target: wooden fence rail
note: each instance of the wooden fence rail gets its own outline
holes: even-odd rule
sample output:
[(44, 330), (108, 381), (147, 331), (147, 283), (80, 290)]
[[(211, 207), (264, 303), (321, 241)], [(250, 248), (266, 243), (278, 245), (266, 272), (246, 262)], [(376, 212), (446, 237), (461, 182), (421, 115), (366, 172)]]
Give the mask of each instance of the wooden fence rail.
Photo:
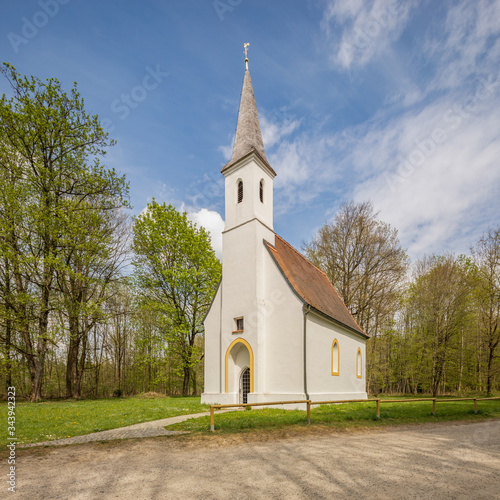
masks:
[(307, 423), (311, 423), (311, 406), (316, 405), (356, 403), (367, 403), (376, 402), (376, 417), (380, 419), (380, 403), (405, 403), (414, 402), (433, 401), (432, 415), (436, 416), (436, 402), (439, 401), (441, 403), (461, 401), (474, 401), (474, 413), (477, 414), (477, 401), (500, 400), (500, 397), (483, 398), (456, 398), (444, 399), (430, 398), (398, 399), (394, 400), (377, 398), (369, 399), (334, 400), (326, 401), (320, 401), (302, 400), (270, 402), (231, 404), (218, 404), (210, 406), (210, 430), (215, 431), (215, 409), (240, 408), (259, 406), (281, 405), (294, 404), (306, 404)]

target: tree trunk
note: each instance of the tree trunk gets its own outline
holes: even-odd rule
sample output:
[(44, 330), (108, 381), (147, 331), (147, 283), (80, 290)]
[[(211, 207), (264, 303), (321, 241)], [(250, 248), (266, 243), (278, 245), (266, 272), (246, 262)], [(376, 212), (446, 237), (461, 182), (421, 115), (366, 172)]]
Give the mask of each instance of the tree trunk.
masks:
[(50, 285), (52, 278), (47, 269), (44, 269), (44, 282), (42, 290), (40, 305), (39, 330), (37, 344), (37, 353), (35, 363), (34, 377), (32, 381), (32, 385), (30, 401), (39, 401), (42, 397), (42, 391), (44, 368), (47, 349), (47, 340), (49, 316)]
[(193, 392), (193, 396), (196, 396), (197, 392), (197, 386), (196, 373), (195, 369), (192, 370), (192, 374)]
[(70, 319), (70, 340), (68, 348), (67, 362), (66, 369), (66, 397), (71, 398), (73, 394), (73, 382), (75, 377), (74, 372), (76, 369), (76, 364), (78, 357), (78, 348), (79, 350), (77, 334), (75, 336), (74, 327)]
[(34, 375), (32, 379), (32, 386), (30, 399), (32, 402), (42, 400), (42, 394), (43, 376), (44, 370), (45, 360), (47, 349), (47, 344), (46, 339), (41, 337), (38, 338), (37, 349), (37, 358), (36, 356)]
[(182, 392), (183, 396), (188, 396), (189, 394), (189, 388), (190, 376), (191, 370), (189, 366), (184, 366), (183, 370), (184, 372), (183, 387)]
[(494, 349), (490, 347), (488, 357), (487, 378), (487, 397), (491, 396), (492, 391), (493, 367), (494, 353)]
[(82, 344), (82, 351), (80, 356), (80, 360), (75, 371), (73, 383), (73, 398), (77, 399), (81, 397), (81, 389), (83, 376), (85, 367), (86, 353), (86, 337), (84, 337)]

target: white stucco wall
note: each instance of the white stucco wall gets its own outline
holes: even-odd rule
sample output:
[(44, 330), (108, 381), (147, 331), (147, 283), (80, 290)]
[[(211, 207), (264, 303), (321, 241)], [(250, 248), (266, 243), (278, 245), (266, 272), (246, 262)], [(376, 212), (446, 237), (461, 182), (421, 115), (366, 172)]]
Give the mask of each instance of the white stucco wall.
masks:
[[(307, 387), (311, 400), (344, 399), (363, 399), (367, 398), (366, 387), (366, 341), (362, 338), (337, 325), (313, 312), (308, 312), (307, 317), (307, 376)], [(332, 375), (332, 346), (335, 338), (338, 342), (340, 359), (339, 368), (339, 375)], [(362, 360), (362, 377), (358, 378), (356, 372), (356, 359), (358, 348), (361, 348)]]
[(266, 328), (266, 335), (264, 340), (265, 350), (265, 380), (262, 387), (262, 392), (264, 396), (268, 394), (280, 395), (284, 399), (304, 399), (303, 354), (303, 321), (302, 302), (295, 294), (290, 287), (266, 248), (265, 263), (264, 269), (266, 281), (265, 288), (265, 306), (263, 310), (265, 314)]
[[(204, 364), (204, 393), (220, 393), (220, 373), (219, 369), (220, 363), (220, 331), (221, 295), (221, 287), (220, 284), (204, 322), (205, 349)], [(202, 394), (202, 404), (204, 401), (204, 394)]]
[[(261, 392), (260, 386), (262, 382), (265, 369), (263, 365), (263, 357), (260, 353), (262, 340), (265, 335), (266, 324), (262, 320), (263, 297), (265, 297), (264, 280), (265, 273), (263, 267), (265, 249), (263, 243), (264, 237), (274, 240), (274, 234), (257, 220), (253, 220), (223, 234), (223, 270), (222, 285), (223, 307), (221, 321), (222, 356), (220, 366), (221, 372), (225, 374), (225, 355), (228, 348), (236, 338), (242, 338), (248, 342), (252, 350), (254, 359), (253, 376), (254, 389)], [(234, 320), (239, 317), (244, 317), (244, 331), (235, 333), (236, 328)], [(229, 387), (229, 392), (233, 392), (233, 388)]]

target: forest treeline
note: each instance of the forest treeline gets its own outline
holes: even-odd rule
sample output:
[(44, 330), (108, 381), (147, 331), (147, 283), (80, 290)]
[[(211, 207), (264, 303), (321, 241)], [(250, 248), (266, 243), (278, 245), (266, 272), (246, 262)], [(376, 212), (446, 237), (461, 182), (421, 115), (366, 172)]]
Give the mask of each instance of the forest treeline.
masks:
[(362, 329), (371, 336), (367, 344), (367, 379), (369, 393), (430, 393), (434, 395), (475, 391), (490, 393), (498, 389), (500, 329), (500, 226), (492, 228), (474, 244), (469, 255), (446, 254), (425, 256), (411, 264), (398, 239), (397, 230), (379, 220), (370, 202), (358, 203), (351, 202), (342, 205), (331, 223), (325, 224), (305, 248), (305, 253), (311, 261), (325, 271)]
[[(11, 83), (12, 93), (0, 100), (0, 393), (15, 385), (16, 393), (34, 401), (49, 397), (103, 397), (152, 391), (170, 394), (199, 394), (203, 387), (203, 321), (220, 278), (221, 265), (211, 248), (209, 234), (171, 206), (152, 201), (139, 216), (131, 218), (126, 179), (102, 163), (106, 150), (114, 144), (102, 127), (97, 116), (88, 115), (75, 85), (67, 94), (56, 79), (45, 80), (19, 75), (11, 65), (3, 64), (2, 75)], [(327, 274), (361, 328), (371, 336), (367, 346), (367, 379), (369, 393), (449, 393), (498, 390), (500, 327), (500, 226), (492, 228), (474, 244), (469, 255), (431, 255), (410, 263), (394, 228), (380, 220), (370, 203), (344, 203), (332, 221), (324, 225), (303, 249), (307, 257)]]

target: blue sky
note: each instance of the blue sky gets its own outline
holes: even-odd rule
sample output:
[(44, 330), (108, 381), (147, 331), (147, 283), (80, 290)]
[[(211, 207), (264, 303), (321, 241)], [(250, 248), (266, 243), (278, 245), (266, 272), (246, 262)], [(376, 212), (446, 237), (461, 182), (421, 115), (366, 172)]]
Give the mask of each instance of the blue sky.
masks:
[[(214, 245), (220, 257), (220, 234), (224, 219), (222, 167), (231, 154), (244, 71), (243, 42), (249, 42), (250, 68), (268, 160), (278, 174), (275, 180), (275, 231), (299, 249), (325, 221), (330, 220), (342, 202), (371, 200), (380, 218), (398, 229), (401, 242), (414, 260), (426, 253), (466, 252), (485, 230), (500, 222), (500, 1), (290, 0), (176, 0), (166, 1), (28, 0), (2, 3), (0, 21), (0, 54), (23, 74), (58, 78), (68, 90), (75, 80), (89, 111), (97, 113), (116, 142), (104, 162), (127, 176), (135, 215), (153, 198), (173, 204), (212, 231)], [(0, 80), (0, 93), (9, 92), (7, 81)]]

